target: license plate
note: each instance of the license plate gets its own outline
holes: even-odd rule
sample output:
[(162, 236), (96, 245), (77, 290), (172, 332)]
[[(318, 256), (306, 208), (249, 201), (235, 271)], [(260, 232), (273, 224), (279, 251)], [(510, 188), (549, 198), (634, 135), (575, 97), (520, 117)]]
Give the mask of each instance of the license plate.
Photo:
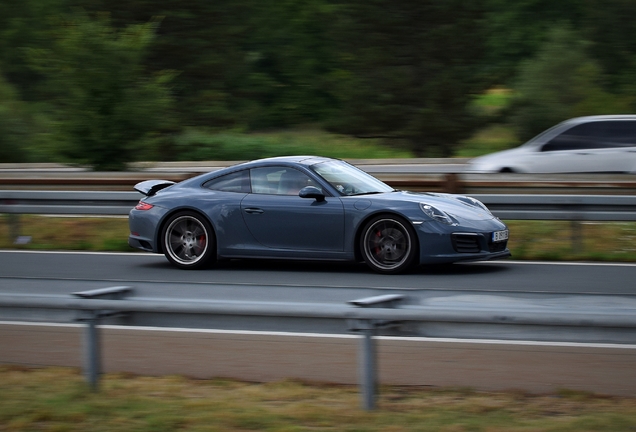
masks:
[(492, 237), (492, 241), (495, 242), (499, 242), (507, 240), (509, 236), (509, 231), (507, 230), (501, 230), (503, 231), (499, 231), (493, 232)]

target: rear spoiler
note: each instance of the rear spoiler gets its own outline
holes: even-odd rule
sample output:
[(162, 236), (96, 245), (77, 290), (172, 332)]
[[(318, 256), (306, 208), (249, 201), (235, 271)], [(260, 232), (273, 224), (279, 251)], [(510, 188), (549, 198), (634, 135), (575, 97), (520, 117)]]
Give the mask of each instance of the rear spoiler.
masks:
[(163, 180), (147, 180), (136, 184), (134, 187), (135, 190), (149, 197), (155, 195), (159, 191), (175, 184), (175, 181)]

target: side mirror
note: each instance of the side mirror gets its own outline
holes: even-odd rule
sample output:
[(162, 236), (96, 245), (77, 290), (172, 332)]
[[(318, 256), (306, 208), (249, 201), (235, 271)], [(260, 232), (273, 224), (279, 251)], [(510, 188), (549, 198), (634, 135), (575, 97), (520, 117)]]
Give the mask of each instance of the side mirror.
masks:
[(321, 202), (325, 200), (325, 196), (323, 192), (321, 190), (314, 186), (306, 186), (299, 191), (299, 196), (302, 198), (313, 198), (317, 200), (315, 201)]

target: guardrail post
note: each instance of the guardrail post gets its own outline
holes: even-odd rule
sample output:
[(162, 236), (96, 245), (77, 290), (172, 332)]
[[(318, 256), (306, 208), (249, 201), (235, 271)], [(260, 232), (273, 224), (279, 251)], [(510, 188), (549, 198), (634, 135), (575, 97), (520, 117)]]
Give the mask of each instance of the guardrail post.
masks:
[[(349, 330), (359, 332), (363, 335), (361, 342), (358, 357), (359, 369), (358, 371), (361, 390), (361, 400), (363, 409), (368, 411), (375, 409), (375, 398), (377, 383), (377, 360), (376, 345), (374, 337), (378, 329), (399, 326), (400, 322), (391, 321), (364, 319), (349, 320)], [(380, 308), (392, 308), (397, 302), (402, 300), (405, 296), (398, 294), (382, 295), (349, 301), (348, 303), (359, 307), (367, 308), (371, 307)]]
[(8, 226), (9, 238), (13, 244), (19, 239), (21, 231), (20, 222), (20, 215), (12, 213), (6, 215)]
[[(6, 215), (6, 220), (7, 220), (9, 240), (16, 245), (20, 239), (21, 228), (20, 219), (20, 215), (9, 211)], [(2, 203), (8, 208), (16, 203), (14, 200), (3, 200)]]
[(96, 391), (98, 386), (98, 379), (100, 374), (101, 368), (100, 335), (97, 328), (97, 323), (99, 319), (98, 314), (93, 311), (90, 311), (91, 317), (87, 317), (85, 320), (87, 325), (84, 335), (84, 371), (88, 383), (93, 391)]
[(461, 185), (459, 177), (456, 173), (447, 173), (444, 177), (444, 192), (448, 193), (457, 194), (461, 192)]
[[(100, 333), (97, 326), (101, 318), (124, 314), (116, 312), (101, 310), (84, 310), (76, 320), (86, 322), (87, 325), (84, 334), (84, 374), (88, 383), (93, 391), (97, 391), (98, 387), (99, 377), (101, 373), (101, 354)], [(132, 287), (120, 286), (73, 293), (71, 294), (77, 297), (87, 299), (105, 299), (116, 300), (121, 299), (128, 293), (132, 291)]]
[(572, 251), (576, 253), (577, 252), (582, 252), (584, 247), (582, 225), (580, 220), (570, 220), (571, 229), (571, 233)]

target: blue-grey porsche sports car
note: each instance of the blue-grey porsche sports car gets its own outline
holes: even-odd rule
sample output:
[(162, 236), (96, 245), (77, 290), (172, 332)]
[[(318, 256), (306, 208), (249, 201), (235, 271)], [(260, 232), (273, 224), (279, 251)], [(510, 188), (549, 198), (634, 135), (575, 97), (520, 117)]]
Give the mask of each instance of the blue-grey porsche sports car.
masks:
[(178, 268), (191, 269), (206, 267), (217, 259), (252, 258), (363, 261), (373, 270), (386, 274), (399, 273), (414, 265), (422, 264), (499, 259), (511, 256), (507, 248), (508, 228), (479, 201), (466, 196), (435, 193), (416, 193), (396, 190), (372, 176), (342, 160), (311, 156), (294, 156), (263, 159), (240, 164), (198, 176), (178, 183), (162, 180), (149, 180), (137, 184), (134, 188), (145, 196), (129, 214), (129, 246), (162, 254)]

